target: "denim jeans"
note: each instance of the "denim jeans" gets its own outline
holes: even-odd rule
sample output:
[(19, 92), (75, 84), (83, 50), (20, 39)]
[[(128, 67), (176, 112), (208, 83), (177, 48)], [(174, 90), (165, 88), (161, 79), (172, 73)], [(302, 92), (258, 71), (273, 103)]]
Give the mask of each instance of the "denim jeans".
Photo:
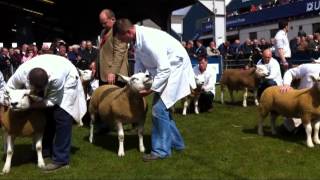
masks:
[(175, 123), (169, 111), (161, 99), (159, 93), (155, 93), (153, 98), (152, 117), (153, 124), (152, 131), (152, 148), (151, 153), (160, 157), (163, 158), (167, 157), (171, 155), (171, 149), (173, 148), (177, 150), (183, 150), (185, 147), (183, 139), (177, 128)]

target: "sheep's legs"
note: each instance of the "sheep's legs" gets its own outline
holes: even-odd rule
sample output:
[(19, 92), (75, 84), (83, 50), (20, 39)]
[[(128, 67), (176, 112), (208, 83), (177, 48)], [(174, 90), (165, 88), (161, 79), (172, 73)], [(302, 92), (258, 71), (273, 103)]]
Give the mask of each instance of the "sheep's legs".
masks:
[(277, 134), (275, 124), (276, 123), (276, 119), (278, 115), (271, 113), (270, 118), (271, 131), (272, 135), (276, 135)]
[(221, 88), (220, 96), (221, 102), (221, 104), (224, 104), (224, 90), (225, 89)]
[(143, 139), (144, 125), (144, 123), (138, 125), (138, 130), (139, 144), (139, 151), (141, 152), (145, 152), (145, 149)]
[(248, 88), (245, 88), (243, 96), (243, 107), (247, 107), (247, 100), (248, 92)]
[(254, 93), (255, 105), (258, 106), (259, 106), (259, 102), (257, 98), (258, 97), (257, 90), (258, 89), (254, 89)]
[(194, 108), (195, 114), (199, 114), (199, 110), (198, 106), (199, 96), (195, 96), (194, 101), (194, 106), (195, 110)]
[(313, 140), (315, 144), (320, 144), (319, 135), (320, 120), (317, 120), (314, 125), (314, 133)]
[(91, 114), (90, 115), (90, 119), (91, 117), (90, 124), (90, 129), (89, 142), (92, 143), (93, 143), (93, 142), (94, 136), (93, 138), (94, 134), (94, 129), (95, 119), (95, 115)]
[(45, 165), (42, 153), (42, 140), (43, 136), (42, 134), (38, 134), (34, 136), (34, 142), (36, 146), (37, 155), (38, 165), (39, 168), (43, 168)]
[(306, 124), (304, 124), (304, 125), (307, 137), (307, 141), (306, 142), (308, 147), (312, 148), (313, 146), (314, 148), (314, 145), (312, 141), (311, 135), (312, 131), (312, 126), (310, 122)]
[(258, 134), (262, 136), (264, 135), (263, 128), (263, 124), (265, 117), (260, 116), (260, 120), (258, 124)]
[(118, 134), (119, 145), (118, 156), (121, 157), (125, 155), (124, 150), (124, 132), (122, 123), (120, 121), (116, 121)]
[(189, 104), (189, 101), (187, 97), (186, 97), (184, 102), (184, 106), (183, 110), (182, 115), (186, 115), (187, 113), (187, 108)]
[(229, 88), (229, 93), (231, 100), (232, 103), (234, 103), (234, 101), (233, 90), (230, 90)]
[(7, 145), (6, 158), (5, 164), (3, 168), (2, 173), (9, 173), (10, 171), (11, 163), (13, 154), (14, 142), (14, 137), (8, 134), (6, 134), (6, 138), (5, 140)]

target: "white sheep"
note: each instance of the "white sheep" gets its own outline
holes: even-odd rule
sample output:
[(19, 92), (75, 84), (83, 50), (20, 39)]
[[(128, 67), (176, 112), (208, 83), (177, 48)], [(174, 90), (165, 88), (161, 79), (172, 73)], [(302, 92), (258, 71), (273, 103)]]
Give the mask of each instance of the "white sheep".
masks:
[(3, 174), (9, 173), (11, 166), (11, 162), (13, 153), (14, 143), (15, 138), (19, 136), (33, 136), (34, 141), (37, 153), (38, 161), (38, 167), (43, 168), (45, 165), (42, 154), (42, 139), (46, 121), (45, 114), (42, 110), (24, 110), (29, 108), (30, 102), (28, 101), (38, 101), (42, 98), (30, 95), (30, 90), (24, 90), (20, 89), (14, 90), (6, 89), (4, 100), (8, 106), (1, 106), (2, 125), (4, 132), (4, 143), (6, 151), (6, 160), (2, 172)]
[(145, 148), (143, 142), (143, 136), (144, 124), (146, 116), (147, 109), (147, 105), (146, 101), (139, 93), (140, 90), (146, 89), (150, 88), (152, 83), (152, 79), (147, 75), (143, 73), (138, 73), (129, 77), (119, 75), (126, 81), (127, 85), (122, 88), (112, 85), (105, 85), (98, 88), (93, 92), (89, 106), (89, 111), (91, 119), (90, 126), (90, 135), (89, 140), (92, 144), (93, 138), (94, 121), (98, 117), (103, 121), (107, 122), (111, 127), (115, 125), (117, 129), (118, 134), (119, 144), (118, 156), (120, 157), (125, 155), (124, 150), (124, 136), (123, 123), (138, 123), (139, 148), (140, 152), (144, 152)]
[(280, 92), (280, 86), (273, 86), (266, 89), (261, 95), (259, 108), (260, 120), (258, 124), (258, 134), (263, 136), (263, 122), (270, 112), (271, 128), (272, 134), (276, 134), (275, 121), (278, 115), (282, 115), (286, 117), (293, 118), (301, 118), (307, 135), (307, 139), (306, 143), (308, 147), (314, 147), (311, 136), (312, 131), (312, 127), (311, 123), (314, 123), (314, 133), (313, 140), (315, 144), (320, 144), (319, 136), (320, 118), (320, 80), (319, 76), (317, 79), (311, 75), (311, 79), (313, 80), (314, 84), (312, 88), (303, 89), (299, 90), (291, 90), (285, 93)]
[(198, 103), (200, 95), (202, 90), (202, 86), (203, 86), (205, 82), (205, 78), (203, 74), (198, 74), (200, 75), (195, 76), (196, 85), (197, 85), (196, 89), (192, 90), (192, 93), (188, 96), (183, 99), (183, 104), (184, 106), (182, 114), (185, 115), (187, 114), (187, 109), (189, 105), (191, 99), (193, 99), (194, 105), (194, 110), (195, 114), (199, 114)]
[(236, 90), (242, 90), (244, 89), (245, 91), (243, 95), (243, 107), (247, 107), (247, 103), (248, 89), (250, 89), (254, 91), (255, 104), (258, 106), (259, 104), (257, 97), (257, 92), (258, 84), (263, 77), (268, 76), (269, 72), (265, 65), (258, 65), (254, 68), (251, 68), (247, 70), (239, 69), (225, 69), (223, 73), (220, 81), (221, 93), (221, 103), (224, 104), (224, 87), (227, 86), (231, 99), (232, 102), (234, 102), (233, 91)]

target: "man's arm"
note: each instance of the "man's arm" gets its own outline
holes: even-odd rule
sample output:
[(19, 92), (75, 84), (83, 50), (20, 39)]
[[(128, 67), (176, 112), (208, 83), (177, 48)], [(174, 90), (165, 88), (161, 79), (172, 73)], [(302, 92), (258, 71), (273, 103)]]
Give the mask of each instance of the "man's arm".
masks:
[(284, 93), (292, 89), (291, 84), (293, 80), (293, 79), (297, 79), (301, 78), (302, 74), (301, 73), (301, 66), (297, 66), (299, 67), (292, 68), (286, 71), (285, 75), (284, 73), (283, 82), (283, 86), (280, 87), (280, 91), (283, 93)]

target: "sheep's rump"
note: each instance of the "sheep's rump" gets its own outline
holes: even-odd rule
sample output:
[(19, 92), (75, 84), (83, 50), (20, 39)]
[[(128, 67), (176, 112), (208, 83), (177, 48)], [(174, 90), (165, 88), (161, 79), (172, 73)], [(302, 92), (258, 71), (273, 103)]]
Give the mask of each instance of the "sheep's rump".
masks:
[(243, 90), (245, 86), (246, 87), (253, 88), (255, 82), (254, 75), (255, 69), (251, 68), (253, 69), (246, 70), (240, 69), (226, 69), (223, 73), (220, 82), (222, 86), (224, 85), (233, 90)]
[(43, 133), (45, 126), (46, 122), (46, 118), (45, 113), (43, 110), (35, 110), (17, 111), (13, 111), (7, 108), (1, 107), (1, 113), (3, 116), (2, 122), (1, 123), (3, 127), (8, 134), (11, 134), (17, 136), (29, 136), (34, 135), (35, 132), (39, 133)]

